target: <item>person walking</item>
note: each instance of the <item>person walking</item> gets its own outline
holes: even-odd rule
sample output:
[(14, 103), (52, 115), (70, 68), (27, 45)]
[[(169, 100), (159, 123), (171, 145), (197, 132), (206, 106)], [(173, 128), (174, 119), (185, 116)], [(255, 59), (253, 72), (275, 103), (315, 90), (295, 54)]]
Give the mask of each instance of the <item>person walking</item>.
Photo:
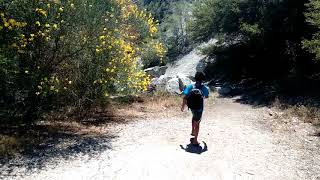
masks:
[(204, 98), (208, 98), (209, 94), (208, 86), (207, 88), (203, 83), (205, 79), (205, 74), (202, 72), (197, 72), (195, 75), (195, 80), (196, 82), (189, 85), (185, 87), (182, 94), (184, 95), (182, 104), (181, 109), (182, 113), (184, 111), (186, 104), (188, 107), (188, 109), (190, 109), (192, 113), (192, 128), (191, 135), (195, 137), (190, 139), (192, 145), (199, 145), (198, 138), (199, 131), (200, 125), (201, 120), (204, 108)]

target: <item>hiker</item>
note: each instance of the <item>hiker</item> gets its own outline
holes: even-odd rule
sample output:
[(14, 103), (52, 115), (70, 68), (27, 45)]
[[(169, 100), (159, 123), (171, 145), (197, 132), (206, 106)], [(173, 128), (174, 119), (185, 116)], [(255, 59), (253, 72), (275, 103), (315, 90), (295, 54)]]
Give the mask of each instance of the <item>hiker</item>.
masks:
[(208, 98), (209, 94), (209, 92), (208, 88), (204, 85), (203, 86), (203, 82), (205, 78), (205, 74), (202, 72), (198, 72), (195, 74), (195, 78), (196, 82), (187, 86), (183, 91), (184, 96), (182, 106), (180, 111), (184, 111), (186, 104), (190, 110), (191, 109), (193, 115), (192, 120), (192, 128), (191, 135), (195, 137), (190, 139), (192, 145), (199, 145), (198, 138), (199, 128), (202, 115), (204, 107), (204, 98)]

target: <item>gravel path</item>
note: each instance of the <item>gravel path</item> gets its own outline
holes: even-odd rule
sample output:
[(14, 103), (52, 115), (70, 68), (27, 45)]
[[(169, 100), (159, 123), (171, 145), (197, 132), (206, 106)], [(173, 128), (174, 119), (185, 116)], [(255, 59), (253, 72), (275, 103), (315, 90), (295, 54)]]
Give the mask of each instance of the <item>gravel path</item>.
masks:
[(151, 117), (131, 122), (127, 124), (114, 125), (112, 133), (118, 136), (110, 141), (111, 149), (106, 149), (95, 156), (89, 158), (85, 153), (66, 160), (61, 160), (53, 166), (49, 161), (47, 166), (39, 170), (19, 170), (27, 173), (20, 176), (2, 176), (6, 179), (47, 179), (105, 179), (125, 180), (146, 179), (154, 180), (177, 179), (285, 179), (320, 179), (320, 154), (319, 150), (320, 138), (312, 135), (313, 128), (308, 124), (301, 123), (295, 127), (295, 132), (281, 130), (273, 127), (274, 120), (269, 108), (253, 108), (252, 106), (236, 103), (231, 99), (218, 98), (214, 100), (210, 99), (206, 102), (207, 106), (201, 125), (199, 139), (202, 143), (200, 148), (189, 146), (190, 122), (191, 114), (186, 112), (173, 116), (162, 115), (155, 119)]

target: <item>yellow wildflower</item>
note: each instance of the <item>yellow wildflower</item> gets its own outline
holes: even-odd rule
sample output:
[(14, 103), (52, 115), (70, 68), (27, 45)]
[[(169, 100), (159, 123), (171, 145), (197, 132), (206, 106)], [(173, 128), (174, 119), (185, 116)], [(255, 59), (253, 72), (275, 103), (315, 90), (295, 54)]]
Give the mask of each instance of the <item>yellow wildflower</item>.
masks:
[(58, 25), (57, 24), (53, 24), (53, 28), (56, 29), (58, 29)]
[(37, 11), (40, 15), (47, 16), (47, 12), (44, 10), (40, 8), (36, 8), (36, 13)]

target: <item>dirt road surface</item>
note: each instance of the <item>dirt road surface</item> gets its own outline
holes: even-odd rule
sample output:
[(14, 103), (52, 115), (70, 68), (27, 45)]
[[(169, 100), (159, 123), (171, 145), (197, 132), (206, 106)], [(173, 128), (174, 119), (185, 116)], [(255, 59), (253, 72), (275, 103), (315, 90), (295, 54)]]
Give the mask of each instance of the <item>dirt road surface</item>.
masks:
[[(282, 127), (281, 123), (277, 123), (276, 113), (266, 107), (255, 107), (235, 102), (236, 99), (217, 98), (208, 100), (201, 124), (199, 137), (200, 147), (189, 146), (189, 141), (191, 129), (191, 112), (170, 114), (171, 110), (166, 109), (155, 118), (154, 116), (139, 119), (125, 124), (115, 125), (110, 133), (116, 136), (107, 144), (106, 148), (96, 155), (91, 157), (84, 154), (80, 154), (72, 158), (57, 160), (53, 163), (49, 162), (44, 168), (34, 170), (19, 168), (11, 171), (10, 176), (1, 176), (5, 179), (23, 179), (38, 180), (60, 179), (135, 180), (145, 179), (156, 180), (175, 179), (179, 180), (206, 179), (210, 180), (231, 179), (320, 179), (320, 164), (319, 137), (315, 135), (314, 129), (311, 125), (294, 120), (288, 120), (289, 128)], [(173, 111), (178, 111), (180, 107), (176, 107)]]

